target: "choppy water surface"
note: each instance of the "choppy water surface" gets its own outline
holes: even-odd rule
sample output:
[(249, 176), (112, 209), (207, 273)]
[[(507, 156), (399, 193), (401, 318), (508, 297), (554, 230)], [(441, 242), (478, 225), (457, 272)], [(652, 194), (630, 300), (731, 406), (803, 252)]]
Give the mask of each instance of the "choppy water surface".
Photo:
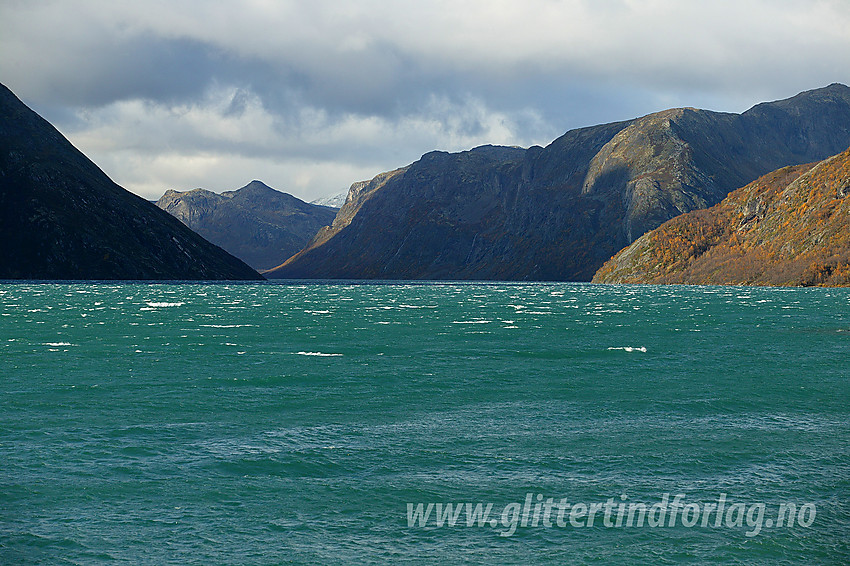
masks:
[[(482, 285), (270, 285), (5, 284), (0, 293), (0, 563), (252, 564), (421, 562), (626, 564), (639, 563), (843, 564), (850, 561), (850, 298), (848, 290), (600, 286), (574, 284)], [(509, 537), (501, 512), (507, 507), (541, 500), (659, 502), (664, 493), (684, 495), (683, 502), (765, 502), (767, 518), (782, 501), (813, 505), (817, 513), (808, 527), (751, 529), (716, 525), (664, 528), (517, 524)], [(455, 526), (409, 525), (407, 503), (493, 503), (494, 522), (468, 528), (465, 513)]]

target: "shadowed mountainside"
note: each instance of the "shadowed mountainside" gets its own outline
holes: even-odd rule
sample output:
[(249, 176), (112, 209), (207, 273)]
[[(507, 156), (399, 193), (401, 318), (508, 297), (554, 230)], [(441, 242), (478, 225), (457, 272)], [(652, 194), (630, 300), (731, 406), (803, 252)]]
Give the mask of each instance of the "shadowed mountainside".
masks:
[(0, 241), (0, 279), (121, 279), (144, 280), (215, 280), (262, 279), (259, 274), (239, 260), (206, 241), (178, 221), (149, 202), (127, 191), (112, 181), (53, 127), (25, 105), (5, 86), (0, 85)]
[(592, 281), (603, 283), (660, 283), (825, 286), (850, 285), (850, 148), (842, 153), (817, 164), (801, 165), (779, 169), (732, 193), (717, 206), (679, 216), (644, 235), (605, 264)]
[(306, 203), (291, 195), (273, 189), (261, 182), (255, 180), (240, 189), (219, 194), (202, 189), (180, 192), (169, 189), (156, 203), (158, 207), (170, 213), (209, 241), (219, 246), (258, 270), (271, 269), (303, 248), (323, 226), (330, 225), (336, 215), (337, 209)]
[(267, 277), (300, 278), (559, 280), (588, 280), (608, 258), (647, 231), (676, 215), (716, 204), (731, 191), (781, 166), (820, 160), (850, 146), (850, 87), (835, 84), (782, 101), (760, 104), (740, 115), (684, 108), (663, 111), (633, 120), (572, 130), (545, 147), (524, 149), (486, 146), (459, 153), (431, 152), (411, 165), (353, 185), (332, 226), (321, 231), (306, 248), (269, 273)]

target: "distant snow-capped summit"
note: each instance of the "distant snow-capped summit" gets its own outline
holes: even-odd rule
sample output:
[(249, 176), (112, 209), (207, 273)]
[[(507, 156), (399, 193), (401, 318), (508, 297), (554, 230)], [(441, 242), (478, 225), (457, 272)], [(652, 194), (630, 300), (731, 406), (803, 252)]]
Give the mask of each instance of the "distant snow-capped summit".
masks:
[(341, 208), (345, 202), (349, 191), (344, 191), (339, 193), (326, 197), (319, 198), (310, 202), (312, 204), (329, 207), (336, 208)]

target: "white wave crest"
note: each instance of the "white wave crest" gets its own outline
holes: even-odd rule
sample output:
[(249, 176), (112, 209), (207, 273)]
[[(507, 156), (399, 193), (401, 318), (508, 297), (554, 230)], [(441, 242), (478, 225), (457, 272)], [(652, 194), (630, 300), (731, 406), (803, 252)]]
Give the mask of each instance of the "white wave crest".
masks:
[(336, 357), (343, 356), (343, 354), (337, 353), (310, 352), (300, 351), (295, 354), (300, 355), (309, 356), (332, 357)]

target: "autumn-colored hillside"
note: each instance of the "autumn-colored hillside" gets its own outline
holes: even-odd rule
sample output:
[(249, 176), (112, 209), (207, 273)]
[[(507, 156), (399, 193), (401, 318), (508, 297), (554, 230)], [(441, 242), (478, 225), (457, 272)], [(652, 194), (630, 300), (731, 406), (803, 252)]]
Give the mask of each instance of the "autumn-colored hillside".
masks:
[(842, 153), (818, 163), (779, 169), (732, 193), (718, 205), (678, 216), (638, 239), (607, 262), (595, 275), (593, 281), (603, 283), (655, 283), (770, 285), (797, 286), (850, 286), (850, 148)]

